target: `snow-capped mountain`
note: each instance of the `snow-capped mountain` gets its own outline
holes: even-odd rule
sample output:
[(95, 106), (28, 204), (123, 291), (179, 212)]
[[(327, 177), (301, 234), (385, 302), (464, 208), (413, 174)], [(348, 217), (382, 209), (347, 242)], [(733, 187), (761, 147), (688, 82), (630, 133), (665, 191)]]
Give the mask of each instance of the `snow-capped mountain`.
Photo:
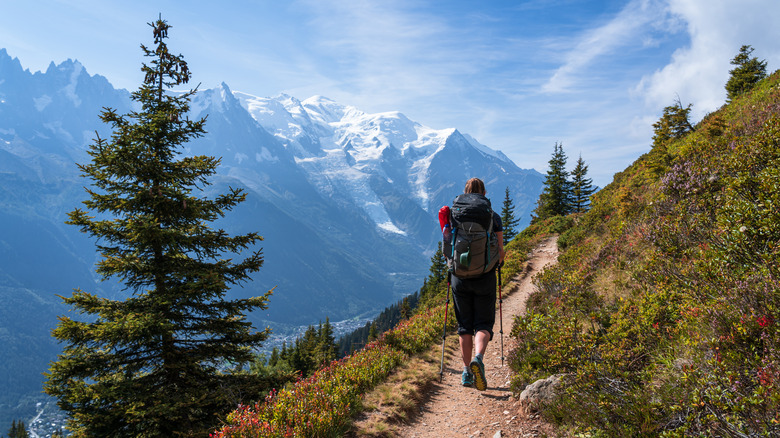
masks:
[[(191, 103), (191, 118), (207, 116), (207, 135), (187, 144), (182, 154), (204, 154), (222, 157), (222, 163), (208, 194), (223, 193), (228, 186), (245, 188), (248, 198), (217, 224), (231, 233), (256, 231), (264, 237), (262, 244), (265, 263), (252, 282), (230, 292), (238, 296), (256, 295), (276, 286), (269, 309), (251, 316), (258, 326), (309, 325), (329, 317), (332, 321), (372, 315), (420, 287), (439, 239), (437, 211), (461, 192), (466, 180), (474, 175), (484, 179), (496, 210), (500, 210), (505, 188), (509, 187), (517, 215), (525, 225), (542, 186), (543, 176), (534, 170), (521, 170), (504, 155), (453, 129), (433, 129), (415, 122), (398, 112), (371, 114), (317, 95), (302, 101), (286, 94), (267, 99), (233, 91), (223, 84), (213, 89), (199, 91)], [(80, 177), (76, 164), (88, 161), (86, 150), (97, 134), (107, 139), (111, 130), (97, 118), (105, 106), (124, 114), (134, 106), (128, 91), (114, 89), (104, 77), (90, 74), (77, 60), (50, 65), (45, 72), (32, 73), (0, 48), (0, 285), (0, 348), (8, 354), (0, 367), (0, 381), (9, 382), (14, 374), (18, 389), (0, 387), (0, 393), (19, 398), (20, 387), (40, 389), (41, 373), (59, 348), (48, 335), (58, 315), (67, 312), (56, 295), (67, 295), (75, 287), (113, 297), (128, 295), (119, 284), (98, 281), (94, 272), (95, 242), (65, 222), (67, 212), (82, 206), (88, 181)], [(0, 404), (17, 402), (0, 396)]]
[(321, 194), (332, 197), (337, 196), (363, 210), (381, 230), (406, 236), (414, 230), (404, 229), (394, 221), (379, 194), (374, 191), (371, 181), (376, 178), (408, 190), (408, 197), (424, 210), (429, 209), (425, 177), (432, 154), (443, 147), (452, 130), (438, 131), (426, 128), (398, 113), (367, 114), (352, 107), (344, 106), (321, 96), (312, 97), (302, 102), (290, 96), (282, 95), (272, 99), (255, 97), (240, 93), (235, 93), (243, 105), (257, 122), (276, 137), (294, 155), (296, 164), (306, 172), (309, 181)]
[[(491, 172), (490, 167), (495, 167), (513, 177), (523, 179), (527, 173), (534, 176), (535, 172), (522, 171), (503, 154), (479, 143), (469, 135), (463, 135), (455, 129), (433, 129), (410, 120), (400, 112), (369, 114), (350, 106), (342, 105), (322, 96), (315, 96), (303, 101), (283, 94), (273, 98), (261, 98), (238, 92), (233, 92), (242, 105), (257, 122), (276, 137), (295, 158), (296, 162), (319, 192), (328, 196), (346, 196), (346, 200), (362, 209), (378, 227), (388, 232), (404, 235), (415, 234), (415, 229), (408, 226), (383, 199), (385, 192), (376, 188), (388, 185), (428, 215), (434, 215), (440, 206), (449, 202), (451, 197), (441, 198), (439, 188), (429, 177), (440, 171), (446, 171), (442, 158), (450, 154), (448, 147), (475, 154), (476, 161), (464, 160), (452, 163), (452, 174), (483, 175), (495, 175), (490, 182), (496, 183), (503, 179), (500, 174)], [(512, 190), (520, 193), (519, 202), (526, 208), (535, 198), (524, 199), (524, 190)], [(524, 224), (528, 223), (528, 214), (522, 214)], [(512, 183), (495, 188), (513, 187)], [(441, 181), (448, 186), (450, 181)]]

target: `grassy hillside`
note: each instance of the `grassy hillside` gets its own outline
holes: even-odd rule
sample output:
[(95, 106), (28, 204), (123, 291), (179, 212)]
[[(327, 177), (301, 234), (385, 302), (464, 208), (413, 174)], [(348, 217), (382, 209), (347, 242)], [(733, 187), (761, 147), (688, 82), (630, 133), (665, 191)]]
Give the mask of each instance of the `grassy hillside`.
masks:
[(574, 223), (558, 240), (563, 252), (558, 265), (537, 278), (538, 291), (530, 298), (527, 315), (516, 320), (512, 333), (520, 346), (511, 356), (516, 391), (538, 378), (563, 373), (564, 388), (557, 399), (542, 410), (546, 416), (567, 432), (598, 436), (780, 436), (780, 176), (780, 75), (777, 71), (752, 91), (709, 115), (682, 138), (654, 148), (614, 178), (613, 182), (594, 196), (590, 212), (570, 219)]

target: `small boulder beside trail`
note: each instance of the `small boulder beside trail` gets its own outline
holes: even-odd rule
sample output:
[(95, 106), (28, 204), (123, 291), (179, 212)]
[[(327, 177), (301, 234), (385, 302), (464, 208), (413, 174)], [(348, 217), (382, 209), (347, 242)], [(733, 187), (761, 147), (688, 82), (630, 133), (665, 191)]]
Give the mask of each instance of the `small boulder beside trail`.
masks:
[(534, 410), (551, 401), (555, 397), (557, 389), (560, 385), (563, 374), (555, 374), (545, 379), (541, 379), (527, 386), (521, 393), (518, 400), (525, 406)]

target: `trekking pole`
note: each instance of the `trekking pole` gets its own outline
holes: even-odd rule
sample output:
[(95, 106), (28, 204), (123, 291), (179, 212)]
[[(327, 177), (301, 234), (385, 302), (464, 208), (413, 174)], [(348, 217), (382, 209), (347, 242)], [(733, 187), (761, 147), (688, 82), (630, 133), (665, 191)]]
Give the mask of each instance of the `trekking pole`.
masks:
[(501, 350), (501, 354), (502, 368), (504, 364), (504, 359), (503, 336), (503, 330), (502, 307), (502, 303), (503, 301), (501, 293), (502, 280), (501, 277), (501, 264), (499, 264), (497, 272), (498, 272), (498, 279), (499, 301), (499, 312), (500, 320)]
[(442, 354), (441, 359), (440, 378), (440, 382), (443, 381), (443, 377), (444, 355), (445, 349), (446, 329), (448, 313), (449, 296), (450, 290), (451, 273), (452, 272), (448, 271), (447, 276), (447, 292), (445, 306), (445, 313), (443, 326), (442, 343)]

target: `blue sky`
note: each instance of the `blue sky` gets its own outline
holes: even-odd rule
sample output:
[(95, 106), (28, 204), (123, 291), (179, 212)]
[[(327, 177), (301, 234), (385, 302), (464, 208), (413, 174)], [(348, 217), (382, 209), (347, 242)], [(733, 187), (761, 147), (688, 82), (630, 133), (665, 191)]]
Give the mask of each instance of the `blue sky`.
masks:
[(730, 61), (744, 43), (755, 47), (754, 55), (767, 61), (770, 72), (780, 67), (780, 2), (776, 0), (665, 0), (389, 1), (313, 0), (289, 1), (69, 0), (0, 0), (0, 46), (33, 72), (70, 58), (80, 61), (90, 74), (104, 75), (115, 87), (135, 90), (141, 82), (141, 42), (151, 46), (151, 32), (146, 24), (161, 15), (173, 26), (168, 44), (172, 51), (183, 54), (194, 74), (192, 83), (208, 89), (225, 81), (231, 89), (263, 97), (286, 93), (302, 100), (319, 94), (367, 112), (399, 111), (421, 124), (438, 129), (454, 127), (505, 153), (521, 167), (545, 171), (555, 143), (561, 142), (572, 166), (581, 154), (595, 183), (603, 186), (650, 147), (653, 123), (678, 97), (684, 105), (692, 102), (695, 121), (724, 104)]

